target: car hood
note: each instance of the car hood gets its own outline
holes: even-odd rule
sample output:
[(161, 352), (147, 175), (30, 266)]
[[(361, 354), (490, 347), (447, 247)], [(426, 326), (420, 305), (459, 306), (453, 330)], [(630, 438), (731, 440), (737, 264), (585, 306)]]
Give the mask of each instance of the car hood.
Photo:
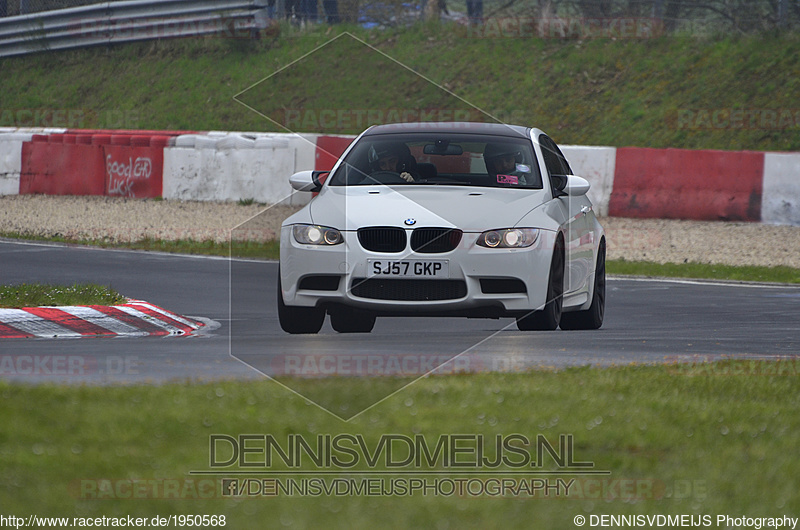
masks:
[(401, 188), (386, 186), (361, 186), (339, 187), (329, 186), (309, 204), (312, 223), (350, 231), (367, 226), (405, 226), (415, 226), (457, 227), (465, 231), (477, 232), (492, 228), (513, 227), (528, 213), (544, 202), (546, 191), (505, 188), (488, 188), (441, 186), (410, 186)]

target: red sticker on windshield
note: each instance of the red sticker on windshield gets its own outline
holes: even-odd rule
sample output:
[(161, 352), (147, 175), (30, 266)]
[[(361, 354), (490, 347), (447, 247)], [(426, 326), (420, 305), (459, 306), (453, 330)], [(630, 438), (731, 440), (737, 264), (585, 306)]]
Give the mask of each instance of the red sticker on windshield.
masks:
[(510, 175), (506, 175), (498, 174), (497, 177), (497, 182), (503, 184), (519, 184), (519, 180), (517, 176)]

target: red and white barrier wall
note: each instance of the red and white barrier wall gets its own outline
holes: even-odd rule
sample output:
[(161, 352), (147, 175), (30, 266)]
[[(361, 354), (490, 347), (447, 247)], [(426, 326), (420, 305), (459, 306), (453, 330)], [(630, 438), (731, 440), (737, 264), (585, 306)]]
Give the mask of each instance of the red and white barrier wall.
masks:
[[(303, 134), (223, 132), (143, 131), (29, 130), (0, 128), (0, 195), (32, 193), (142, 197), (162, 197), (167, 199), (230, 201), (249, 198), (263, 203), (300, 205), (311, 199), (309, 194), (293, 193), (287, 177), (297, 171), (310, 169), (329, 170), (354, 137)], [(800, 153), (562, 146), (574, 172), (592, 183), (589, 195), (601, 216), (766, 222), (800, 226)]]
[(163, 167), (164, 150), (179, 133), (167, 131), (125, 131), (52, 129), (37, 131), (0, 129), (0, 190), (5, 194), (99, 195), (136, 197), (157, 197), (162, 195)]
[(162, 197), (166, 199), (227, 201), (245, 199), (274, 204), (303, 204), (311, 198), (308, 194), (294, 193), (288, 182), (288, 176), (297, 171), (309, 169), (329, 170), (354, 137), (301, 134), (219, 132), (73, 130), (65, 129), (29, 130), (0, 128), (0, 195), (19, 194), (98, 195), (144, 198)]

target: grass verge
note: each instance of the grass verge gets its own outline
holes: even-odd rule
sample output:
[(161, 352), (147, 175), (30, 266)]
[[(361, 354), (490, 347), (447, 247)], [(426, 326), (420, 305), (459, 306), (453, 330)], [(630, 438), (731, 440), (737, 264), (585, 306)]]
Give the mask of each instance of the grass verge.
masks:
[(75, 284), (71, 286), (64, 286), (34, 283), (35, 284), (5, 285), (0, 285), (0, 308), (15, 308), (45, 306), (87, 305), (112, 305), (125, 303), (127, 298), (110, 287), (93, 284)]
[(89, 242), (93, 245), (97, 244), (106, 248), (124, 248), (138, 250), (218, 256), (240, 258), (279, 259), (279, 241), (273, 241), (262, 243), (244, 241), (218, 242), (209, 240), (203, 241), (182, 240), (174, 241), (147, 239), (129, 243), (101, 243)]
[(211, 240), (198, 241), (190, 240), (176, 240), (146, 239), (130, 242), (120, 242), (108, 240), (95, 240), (73, 239), (61, 237), (40, 237), (10, 232), (0, 233), (0, 237), (33, 241), (61, 243), (71, 245), (79, 245), (94, 246), (102, 248), (123, 249), (189, 254), (242, 258), (279, 259), (279, 241), (273, 241), (262, 243), (247, 241), (219, 242)]
[[(389, 110), (434, 113), (437, 120), (477, 108), (504, 122), (537, 125), (562, 144), (774, 151), (800, 150), (796, 104), (800, 83), (798, 36), (786, 32), (744, 36), (568, 39), (518, 36), (497, 31), (482, 35), (461, 26), (435, 23), (385, 30), (368, 30), (354, 26), (317, 26), (300, 31), (284, 25), (279, 37), (253, 41), (225, 39), (179, 39), (31, 55), (0, 59), (0, 91), (3, 95), (0, 126), (181, 130), (291, 131), (359, 134), (369, 123), (367, 112), (392, 122)], [(232, 98), (248, 87), (254, 87), (242, 99), (261, 114), (256, 114)], [(486, 115), (470, 113), (470, 119), (488, 119)], [(346, 30), (356, 37), (335, 39)]]
[(623, 260), (609, 260), (607, 264), (607, 270), (609, 274), (704, 279), (780, 283), (800, 283), (800, 269), (783, 266), (772, 267), (756, 266), (735, 266), (716, 264), (686, 263), (680, 264), (668, 263), (664, 264), (651, 262), (635, 262)]
[[(572, 528), (573, 516), (659, 514), (796, 515), (800, 508), (800, 463), (795, 455), (800, 438), (798, 367), (796, 362), (726, 361), (712, 364), (610, 367), (424, 378), (345, 424), (272, 381), (124, 387), (29, 386), (1, 382), (0, 441), (4, 478), (0, 487), (5, 513), (92, 517), (126, 514), (138, 517), (177, 514), (225, 515), (229, 527), (261, 527), (265, 521), (297, 528), (404, 528), (517, 527)], [(481, 478), (575, 480), (568, 492), (494, 495), (473, 482), (473, 493), (392, 495), (286, 495), (231, 498), (221, 497), (221, 478), (237, 478), (236, 471), (274, 471), (286, 468), (278, 459), (268, 468), (257, 441), (247, 444), (254, 451), (245, 457), (254, 467), (229, 466), (224, 476), (189, 475), (190, 471), (210, 469), (210, 435), (270, 434), (285, 448), (289, 436), (300, 435), (316, 449), (317, 435), (361, 435), (372, 455), (382, 435), (422, 436), (431, 448), (443, 434), (482, 435), (488, 443), (481, 453), (493, 461), (496, 436), (519, 434), (532, 441), (540, 434), (557, 447), (560, 434), (574, 437), (574, 461), (592, 462), (595, 470), (611, 471), (608, 476), (554, 475), (502, 475), (515, 466), (481, 467), (490, 474)], [(321, 469), (307, 457), (297, 469), (311, 474), (277, 478), (281, 481), (364, 479), (364, 452), (356, 448), (357, 457), (339, 451), (338, 458), (357, 461), (349, 471), (331, 466), (334, 475), (314, 474)], [(454, 473), (441, 458), (428, 468), (442, 474), (414, 476), (428, 481), (471, 478)], [(538, 464), (533, 470), (551, 472), (560, 468), (546, 453), (538, 460), (533, 446), (513, 443)], [(459, 442), (458, 461), (473, 461), (478, 453), (474, 441)], [(402, 472), (416, 469), (409, 465), (390, 468), (396, 475), (370, 475), (368, 479), (412, 479)], [(346, 378), (332, 380), (327, 392), (336, 393), (355, 383)], [(407, 456), (401, 443), (392, 457), (396, 463)], [(385, 450), (373, 469), (386, 472)], [(515, 463), (527, 459), (519, 452), (505, 452)]]

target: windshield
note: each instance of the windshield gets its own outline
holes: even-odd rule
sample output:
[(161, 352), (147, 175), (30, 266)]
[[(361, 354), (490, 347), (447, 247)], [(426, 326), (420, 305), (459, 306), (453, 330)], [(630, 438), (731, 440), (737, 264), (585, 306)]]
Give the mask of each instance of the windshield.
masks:
[(330, 179), (330, 186), (407, 185), (453, 185), (542, 189), (542, 180), (530, 140), (525, 138), (468, 134), (433, 133), (364, 136), (357, 143)]

